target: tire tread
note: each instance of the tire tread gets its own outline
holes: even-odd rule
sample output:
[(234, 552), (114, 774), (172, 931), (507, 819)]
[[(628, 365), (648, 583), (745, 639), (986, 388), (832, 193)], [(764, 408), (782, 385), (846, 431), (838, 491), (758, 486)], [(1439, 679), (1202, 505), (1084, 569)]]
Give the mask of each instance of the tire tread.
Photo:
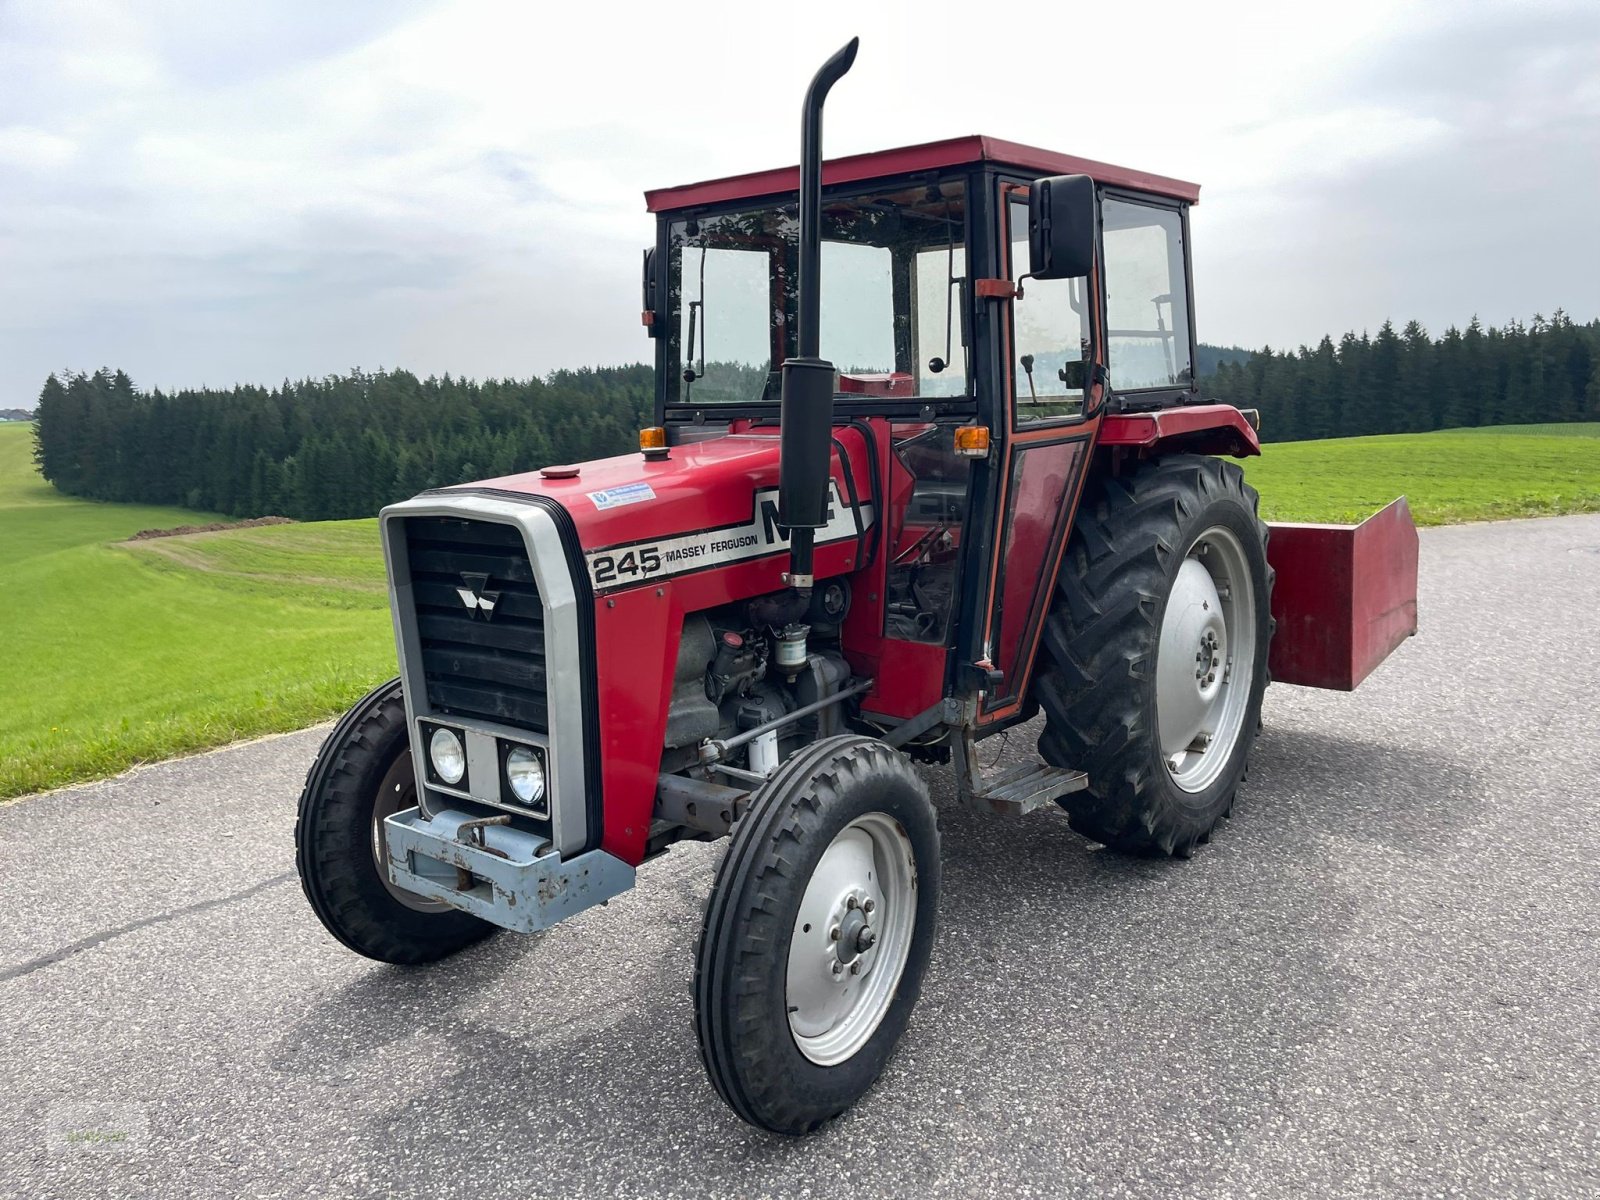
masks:
[[(800, 865), (807, 842), (821, 834), (830, 805), (853, 787), (872, 778), (897, 780), (914, 789), (926, 804), (926, 785), (902, 756), (882, 743), (853, 734), (820, 740), (794, 754), (736, 824), (707, 905), (697, 945), (693, 987), (697, 1039), (707, 1075), (718, 1094), (745, 1121), (774, 1132), (796, 1135), (810, 1132), (837, 1113), (843, 1105), (818, 1105), (815, 1097), (800, 1095), (788, 1073), (776, 1068), (765, 1027), (770, 1016), (763, 1001), (775, 971), (783, 971), (785, 894), (804, 886)], [(932, 932), (931, 913), (920, 917), (914, 940), (925, 948), (919, 960), (915, 943), (894, 1002), (903, 1017), (915, 1002)], [(879, 1046), (877, 1073), (898, 1035), (886, 1014), (883, 1026), (850, 1064)], [(918, 864), (927, 877), (921, 885), (937, 890), (937, 832), (933, 832), (934, 865)]]
[(395, 678), (374, 689), (344, 715), (329, 734), (309, 768), (299, 802), (295, 829), (296, 863), (303, 890), (314, 913), (335, 939), (359, 954), (385, 962), (410, 965), (438, 960), (497, 931), (496, 927), (462, 912), (419, 913), (396, 902), (378, 878), (369, 841), (375, 790), (406, 743), (406, 717), (401, 682)]
[[(1237, 781), (1231, 781), (1220, 809), (1197, 825), (1175, 821), (1156, 793), (1160, 781), (1151, 768), (1154, 731), (1145, 684), (1153, 685), (1161, 610), (1174, 557), (1186, 551), (1185, 531), (1211, 503), (1229, 498), (1249, 508), (1264, 555), (1268, 529), (1258, 518), (1259, 499), (1236, 464), (1212, 457), (1182, 454), (1159, 458), (1118, 477), (1102, 474), (1089, 484), (1082, 499), (1046, 621), (1033, 693), (1047, 719), (1038, 749), (1046, 762), (1087, 771), (1091, 787), (1060, 800), (1076, 830), (1121, 851), (1188, 857), (1196, 844), (1208, 840), (1217, 821), (1231, 810)], [(1267, 610), (1267, 637), (1271, 637), (1270, 598), (1273, 574), (1268, 565), (1264, 593), (1257, 599)], [(1244, 738), (1253, 738), (1260, 699), (1246, 712)], [(1263, 650), (1259, 668), (1264, 682), (1266, 655)]]

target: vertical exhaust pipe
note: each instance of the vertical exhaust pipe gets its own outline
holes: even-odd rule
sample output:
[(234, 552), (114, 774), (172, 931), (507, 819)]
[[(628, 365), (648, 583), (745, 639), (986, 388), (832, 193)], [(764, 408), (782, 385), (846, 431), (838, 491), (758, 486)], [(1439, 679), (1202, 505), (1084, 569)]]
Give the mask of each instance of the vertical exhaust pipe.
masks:
[(860, 40), (855, 37), (821, 66), (809, 85), (803, 105), (801, 154), (797, 356), (783, 362), (780, 421), (779, 523), (788, 528), (791, 544), (788, 584), (803, 593), (814, 586), (813, 553), (815, 530), (825, 526), (830, 474), (834, 366), (819, 356), (822, 138), (822, 110), (830, 88), (852, 67)]

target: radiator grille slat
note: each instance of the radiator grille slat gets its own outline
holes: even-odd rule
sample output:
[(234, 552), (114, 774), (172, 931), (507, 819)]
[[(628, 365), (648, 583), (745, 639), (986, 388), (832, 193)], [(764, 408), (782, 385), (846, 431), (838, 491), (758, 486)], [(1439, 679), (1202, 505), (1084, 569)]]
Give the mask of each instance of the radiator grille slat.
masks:
[(513, 652), (543, 661), (543, 644), (542, 629), (514, 628), (509, 627), (487, 631), (482, 627), (486, 624), (499, 624), (498, 617), (494, 622), (474, 621), (447, 615), (418, 611), (419, 632), (425, 645), (447, 643)]
[[(428, 705), (438, 713), (485, 719), (541, 733), (549, 732), (543, 606), (520, 530), (506, 524), (450, 517), (407, 517), (406, 542)], [(480, 596), (493, 602), (493, 615), (465, 599)]]
[(443, 578), (459, 584), (461, 573), (491, 574), (500, 587), (517, 585), (532, 586), (534, 582), (531, 567), (524, 556), (520, 563), (512, 559), (504, 552), (468, 552), (464, 550), (449, 550), (424, 544), (415, 548), (411, 554), (411, 563), (414, 576)]
[[(458, 577), (454, 585), (426, 579), (414, 583), (414, 600), (419, 614), (440, 615), (447, 618), (454, 618), (465, 611), (458, 589), (465, 586)], [(543, 621), (542, 601), (536, 591), (530, 588), (514, 591), (501, 585), (497, 578), (488, 590), (499, 593), (494, 612), (496, 622), (506, 618)]]

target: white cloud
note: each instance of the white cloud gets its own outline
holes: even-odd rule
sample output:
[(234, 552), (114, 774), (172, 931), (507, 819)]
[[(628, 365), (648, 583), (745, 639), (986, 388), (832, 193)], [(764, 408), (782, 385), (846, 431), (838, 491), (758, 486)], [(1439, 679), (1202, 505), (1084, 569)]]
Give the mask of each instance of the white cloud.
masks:
[(26, 171), (43, 171), (57, 169), (69, 163), (76, 153), (76, 145), (71, 139), (34, 128), (24, 127), (0, 128), (0, 164)]

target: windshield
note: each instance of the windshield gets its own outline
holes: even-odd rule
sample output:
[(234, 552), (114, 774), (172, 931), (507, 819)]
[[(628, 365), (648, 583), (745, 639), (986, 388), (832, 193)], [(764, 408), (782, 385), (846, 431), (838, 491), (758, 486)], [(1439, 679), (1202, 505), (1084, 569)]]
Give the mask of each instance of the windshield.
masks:
[[(961, 342), (959, 299), (950, 281), (965, 276), (965, 190), (960, 180), (895, 188), (851, 197), (824, 197), (822, 218), (820, 350), (840, 373), (837, 391), (899, 399), (958, 396), (967, 392), (967, 362)], [(674, 221), (668, 227), (669, 305), (667, 404), (694, 405), (777, 403), (780, 394), (779, 365), (795, 352), (798, 216), (794, 202), (727, 214)]]

